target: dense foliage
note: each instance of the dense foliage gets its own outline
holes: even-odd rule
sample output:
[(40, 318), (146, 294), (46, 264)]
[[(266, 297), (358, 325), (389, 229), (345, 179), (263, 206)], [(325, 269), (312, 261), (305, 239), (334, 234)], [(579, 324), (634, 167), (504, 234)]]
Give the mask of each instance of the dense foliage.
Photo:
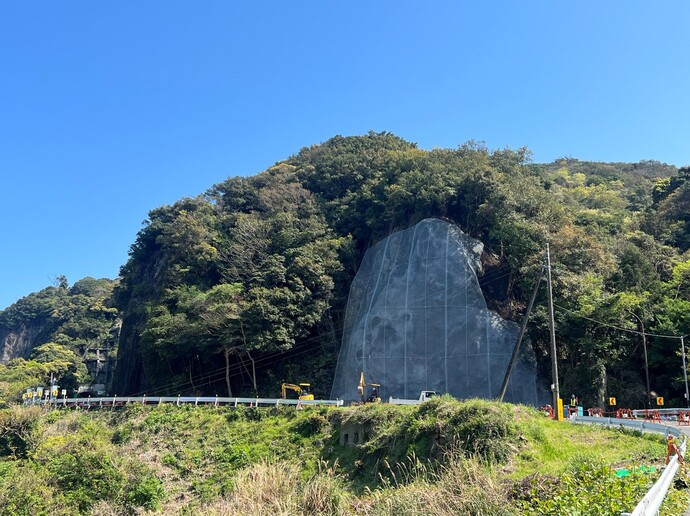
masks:
[[(134, 392), (158, 387), (169, 392), (257, 392), (276, 395), (280, 381), (313, 381), (318, 394), (327, 395), (337, 352), (348, 287), (364, 252), (375, 241), (428, 217), (446, 217), (486, 245), (488, 266), (481, 282), (490, 306), (509, 318), (519, 320), (548, 242), (551, 248), (562, 391), (577, 395), (586, 406), (600, 405), (610, 395), (626, 406), (644, 406), (647, 402), (643, 346), (647, 350), (651, 390), (678, 404), (684, 390), (679, 339), (648, 337), (643, 344), (639, 331), (677, 337), (690, 331), (690, 279), (688, 207), (689, 171), (650, 161), (635, 164), (582, 162), (566, 158), (550, 164), (531, 164), (528, 149), (492, 151), (473, 141), (456, 148), (425, 151), (389, 133), (337, 138), (308, 148), (257, 176), (232, 178), (211, 188), (205, 195), (154, 210), (136, 240), (122, 274), (116, 298), (125, 315), (121, 344), (123, 365), (116, 390)], [(543, 288), (529, 327), (544, 379), (550, 376), (547, 352), (549, 337)]]
[(6, 364), (0, 364), (0, 402), (15, 401), (21, 398), (21, 393), (29, 387), (50, 385), (51, 376), (60, 387), (68, 390), (71, 396), (79, 385), (87, 383), (91, 380), (86, 364), (95, 360), (95, 350), (108, 349), (102, 356), (103, 361), (115, 356), (119, 323), (118, 310), (112, 305), (113, 280), (85, 278), (76, 282), (70, 287), (66, 278), (61, 275), (55, 285), (25, 297), (0, 313), (0, 335), (7, 340), (10, 335), (14, 341), (26, 340), (25, 346), (14, 353), (5, 348), (4, 355), (10, 355)]
[[(485, 274), (479, 279), (490, 307), (509, 319), (519, 321), (543, 259), (545, 245), (550, 244), (561, 391), (566, 398), (575, 394), (585, 406), (604, 406), (608, 397), (617, 397), (620, 406), (643, 407), (657, 395), (666, 397), (666, 404), (683, 405), (684, 377), (679, 336), (690, 333), (690, 170), (647, 160), (636, 164), (583, 162), (568, 157), (548, 164), (532, 164), (528, 149), (489, 150), (481, 143), (469, 142), (454, 149), (422, 150), (390, 133), (371, 133), (359, 137), (336, 137), (308, 148), (252, 177), (233, 177), (210, 188), (205, 194), (154, 209), (132, 245), (112, 300), (122, 317), (117, 370), (111, 393), (279, 395), (280, 382), (310, 381), (318, 396), (328, 396), (342, 333), (342, 321), (350, 283), (368, 246), (427, 217), (443, 217), (485, 244)], [(79, 351), (88, 320), (97, 325), (112, 320), (114, 308), (103, 300), (103, 318), (69, 317), (92, 308), (78, 304), (62, 287), (53, 287), (24, 299), (0, 314), (0, 327), (37, 316), (64, 325), (59, 337), (41, 339)], [(545, 384), (550, 384), (549, 336), (545, 289), (541, 289), (528, 328)], [(61, 299), (70, 299), (69, 306), (53, 306)], [(645, 355), (650, 378), (648, 389), (645, 372)]]

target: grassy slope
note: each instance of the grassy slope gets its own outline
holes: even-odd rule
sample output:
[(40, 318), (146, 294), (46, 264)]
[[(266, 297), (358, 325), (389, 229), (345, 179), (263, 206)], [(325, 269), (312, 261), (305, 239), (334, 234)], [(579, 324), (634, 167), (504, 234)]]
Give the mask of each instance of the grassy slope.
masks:
[[(459, 402), (444, 397), (414, 408), (383, 405), (339, 409), (313, 408), (308, 410), (155, 406), (132, 406), (123, 411), (86, 413), (58, 411), (46, 414), (16, 409), (0, 413), (0, 450), (4, 456), (0, 466), (0, 506), (13, 508), (11, 514), (73, 514), (77, 512), (108, 515), (147, 511), (169, 514), (263, 514), (343, 513), (382, 514), (485, 514), (548, 513), (556, 507), (601, 506), (600, 514), (614, 514), (621, 504), (630, 511), (651, 478), (645, 478), (635, 486), (613, 484), (609, 466), (662, 465), (666, 448), (661, 438), (550, 421), (531, 408), (473, 400)], [(357, 429), (367, 435), (365, 442), (350, 447), (340, 446), (341, 433)], [(606, 485), (607, 492), (570, 497), (578, 489), (593, 491), (589, 484)], [(669, 513), (681, 513), (688, 500), (683, 490)]]
[(572, 461), (584, 455), (591, 459), (601, 461), (614, 467), (625, 467), (637, 464), (662, 466), (665, 458), (665, 448), (662, 437), (652, 434), (639, 434), (635, 432), (624, 432), (585, 425), (573, 425), (567, 422), (558, 422), (547, 419), (538, 419), (527, 418), (520, 427), (526, 438), (525, 444), (504, 469), (509, 478), (521, 478), (534, 472), (536, 465), (542, 474), (558, 475), (564, 472)]

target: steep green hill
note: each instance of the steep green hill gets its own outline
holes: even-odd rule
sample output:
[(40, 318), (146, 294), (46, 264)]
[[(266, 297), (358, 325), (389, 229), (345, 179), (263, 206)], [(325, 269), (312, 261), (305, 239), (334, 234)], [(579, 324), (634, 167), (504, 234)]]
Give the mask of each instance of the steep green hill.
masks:
[[(419, 406), (372, 405), (344, 408), (270, 409), (132, 405), (121, 411), (88, 412), (16, 408), (0, 410), (0, 505), (7, 514), (186, 514), (437, 514), (617, 514), (631, 510), (657, 476), (666, 454), (662, 437), (553, 422), (532, 408), (474, 400), (459, 402), (445, 396)], [(687, 491), (672, 491), (665, 514), (681, 514), (690, 501)], [(658, 471), (617, 479), (614, 468), (633, 470), (636, 466), (656, 467)]]
[[(93, 363), (92, 349), (115, 350), (108, 342), (117, 336), (118, 363), (110, 389), (111, 394), (217, 394), (278, 396), (281, 382), (310, 381), (318, 398), (328, 396), (342, 336), (343, 316), (351, 281), (368, 246), (427, 217), (442, 217), (485, 244), (484, 275), (479, 280), (490, 308), (511, 320), (520, 321), (547, 242), (551, 248), (561, 389), (565, 396), (577, 395), (585, 406), (601, 406), (609, 396), (619, 399), (619, 406), (644, 407), (656, 393), (672, 405), (684, 405), (684, 378), (678, 336), (690, 334), (690, 171), (650, 160), (632, 164), (586, 162), (567, 157), (548, 164), (532, 164), (528, 148), (492, 150), (472, 141), (453, 149), (424, 150), (390, 133), (370, 133), (362, 136), (338, 137), (303, 149), (267, 170), (250, 177), (234, 177), (210, 187), (204, 194), (153, 209), (133, 245), (111, 297), (112, 282), (104, 286), (105, 297), (70, 293), (80, 283), (47, 288), (0, 312), (0, 334), (3, 351), (0, 379), (12, 384), (12, 392), (51, 373), (47, 369), (26, 371), (25, 363), (9, 364), (14, 356), (30, 359), (35, 346), (51, 343), (66, 347), (41, 354), (43, 361), (69, 351)], [(544, 292), (540, 292), (528, 329), (545, 386), (550, 383), (549, 333)], [(72, 387), (82, 375), (72, 371), (58, 381)], [(640, 338), (642, 329), (648, 334), (673, 336)], [(645, 350), (650, 383), (646, 381)]]
[[(276, 395), (281, 382), (311, 381), (318, 396), (328, 396), (342, 333), (343, 317), (349, 286), (365, 250), (379, 239), (428, 217), (443, 217), (485, 244), (485, 275), (479, 279), (490, 307), (509, 319), (520, 320), (546, 244), (551, 247), (563, 393), (577, 395), (586, 406), (601, 405), (608, 396), (616, 396), (623, 406), (644, 406), (648, 400), (640, 335), (627, 330), (677, 336), (689, 332), (690, 270), (685, 239), (689, 233), (683, 209), (688, 172), (650, 160), (636, 164), (582, 162), (567, 158), (551, 164), (532, 164), (528, 149), (491, 151), (473, 141), (454, 149), (424, 150), (389, 133), (370, 133), (364, 136), (338, 137), (307, 148), (256, 176), (231, 178), (209, 189), (204, 195), (154, 209), (131, 250), (115, 296), (123, 317), (119, 362), (113, 393), (218, 393)], [(646, 343), (652, 390), (672, 403), (682, 403), (683, 377), (677, 339), (649, 338)], [(549, 338), (544, 295), (540, 294), (528, 331), (537, 352), (541, 377), (550, 384)]]

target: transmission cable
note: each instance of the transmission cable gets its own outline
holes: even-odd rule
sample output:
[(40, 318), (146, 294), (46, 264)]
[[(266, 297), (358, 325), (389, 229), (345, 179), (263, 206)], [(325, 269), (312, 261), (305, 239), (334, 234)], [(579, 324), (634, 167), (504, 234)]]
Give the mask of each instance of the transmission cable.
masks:
[(625, 332), (632, 333), (639, 335), (663, 338), (682, 339), (688, 335), (677, 336), (675, 335), (665, 335), (642, 332), (635, 330), (625, 328), (601, 321), (579, 314), (573, 311), (555, 304), (554, 305), (555, 307), (562, 311), (572, 314), (573, 316), (588, 320), (602, 326), (610, 327), (610, 328)]

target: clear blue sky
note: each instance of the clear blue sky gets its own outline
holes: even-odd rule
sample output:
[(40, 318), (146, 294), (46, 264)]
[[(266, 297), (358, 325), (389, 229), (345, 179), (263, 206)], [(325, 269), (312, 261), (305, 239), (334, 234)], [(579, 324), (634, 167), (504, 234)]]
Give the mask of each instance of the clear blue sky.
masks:
[(1, 2), (0, 7), (0, 208), (2, 251), (0, 259), (0, 309), (50, 284), (57, 275), (65, 274), (71, 283), (86, 276), (115, 278), (149, 210), (199, 193), (230, 176), (255, 174), (305, 147), (335, 136), (388, 130), (424, 148), (456, 146), (470, 139), (484, 140), (490, 148), (529, 146), (537, 163), (568, 155), (585, 160), (618, 161), (658, 160), (680, 166), (690, 164), (690, 3), (686, 0), (646, 1), (391, 1), (148, 1), (140, 2)]

